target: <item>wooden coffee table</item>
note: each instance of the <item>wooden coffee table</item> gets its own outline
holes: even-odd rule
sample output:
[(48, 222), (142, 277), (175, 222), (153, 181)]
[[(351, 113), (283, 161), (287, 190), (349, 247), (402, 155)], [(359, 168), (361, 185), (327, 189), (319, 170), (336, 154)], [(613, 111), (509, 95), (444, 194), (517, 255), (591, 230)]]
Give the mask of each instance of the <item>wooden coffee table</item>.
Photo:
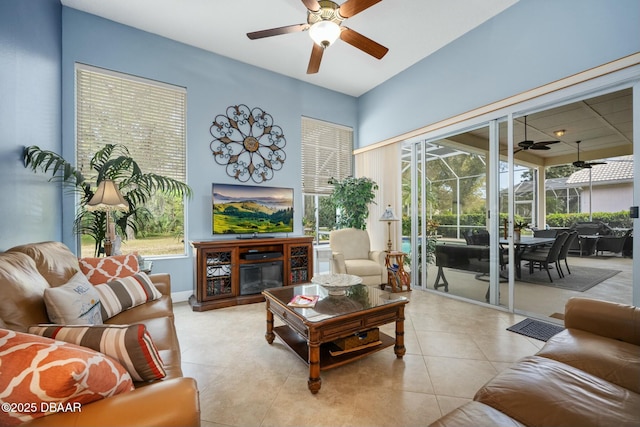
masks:
[[(266, 299), (266, 311), (267, 317), (265, 338), (270, 345), (274, 341), (276, 335), (304, 362), (309, 366), (308, 389), (315, 394), (321, 389), (320, 371), (340, 366), (386, 348), (393, 345), (397, 358), (402, 358), (406, 351), (404, 344), (404, 307), (408, 302), (408, 298), (363, 285), (353, 285), (344, 296), (330, 296), (321, 285), (309, 284), (268, 289), (262, 292)], [(379, 344), (363, 346), (338, 355), (333, 341), (342, 338), (349, 337), (391, 322), (395, 322), (395, 339), (380, 331)], [(295, 295), (319, 295), (320, 299), (313, 308), (295, 308), (287, 305)], [(285, 324), (274, 328), (274, 315)]]

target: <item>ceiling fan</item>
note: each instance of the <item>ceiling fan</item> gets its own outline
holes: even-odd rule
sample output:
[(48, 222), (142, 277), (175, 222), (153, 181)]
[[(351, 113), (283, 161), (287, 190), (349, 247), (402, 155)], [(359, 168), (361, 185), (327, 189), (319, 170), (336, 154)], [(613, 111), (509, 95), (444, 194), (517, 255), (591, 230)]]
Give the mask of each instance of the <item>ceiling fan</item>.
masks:
[(551, 148), (547, 146), (561, 142), (557, 140), (553, 141), (542, 141), (536, 142), (527, 139), (527, 116), (524, 116), (524, 125), (525, 129), (524, 136), (524, 140), (517, 144), (520, 148), (514, 151), (514, 153), (525, 150), (548, 150)]
[(338, 38), (380, 60), (388, 52), (387, 48), (353, 30), (341, 25), (343, 21), (359, 13), (381, 1), (382, 0), (348, 0), (340, 5), (330, 0), (301, 0), (307, 9), (307, 23), (298, 24), (247, 33), (248, 38), (252, 40), (279, 35), (308, 30), (310, 35), (314, 42), (306, 74), (318, 73), (324, 50), (328, 47)]
[(580, 144), (581, 141), (576, 141), (577, 147), (577, 160), (572, 163), (574, 167), (583, 168), (592, 168), (592, 166), (606, 164), (606, 162), (589, 162), (581, 161), (579, 156)]

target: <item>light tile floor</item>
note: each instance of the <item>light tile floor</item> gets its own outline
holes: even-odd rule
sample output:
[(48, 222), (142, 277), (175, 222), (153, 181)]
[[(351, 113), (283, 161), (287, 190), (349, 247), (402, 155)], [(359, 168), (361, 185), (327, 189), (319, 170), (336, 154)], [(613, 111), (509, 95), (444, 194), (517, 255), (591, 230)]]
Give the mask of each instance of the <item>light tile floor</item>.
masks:
[[(405, 335), (406, 356), (398, 360), (389, 348), (347, 365), (322, 372), (322, 389), (314, 396), (307, 389), (308, 368), (277, 339), (270, 346), (265, 339), (265, 303), (260, 303), (194, 313), (186, 302), (175, 305), (176, 322), (182, 351), (184, 375), (196, 378), (199, 387), (203, 426), (425, 426), (460, 405), (470, 400), (478, 389), (498, 372), (523, 356), (534, 354), (545, 343), (510, 332), (505, 329), (521, 320), (522, 316), (450, 299), (436, 294), (417, 290), (405, 293), (411, 299), (406, 308)], [(382, 326), (383, 331), (393, 336), (394, 325)]]

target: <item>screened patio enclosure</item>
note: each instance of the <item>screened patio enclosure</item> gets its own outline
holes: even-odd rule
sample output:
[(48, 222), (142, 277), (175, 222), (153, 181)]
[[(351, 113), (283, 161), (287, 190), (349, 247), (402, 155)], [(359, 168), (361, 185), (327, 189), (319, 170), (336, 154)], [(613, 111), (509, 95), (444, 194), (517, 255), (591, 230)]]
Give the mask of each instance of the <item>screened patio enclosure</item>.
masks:
[[(426, 207), (429, 219), (435, 228), (430, 231), (442, 238), (464, 239), (464, 232), (485, 227), (486, 170), (487, 166), (485, 156), (480, 153), (473, 153), (437, 143), (424, 142), (424, 161), (420, 165), (429, 165), (425, 170), (425, 179), (427, 203)], [(403, 192), (407, 190), (410, 195), (411, 169), (411, 145), (407, 144), (403, 148)], [(402, 207), (407, 219), (410, 215), (410, 203)], [(407, 196), (403, 200), (410, 200)]]
[[(456, 124), (449, 127), (437, 128), (420, 136), (416, 135), (402, 142), (402, 174), (403, 250), (410, 253), (413, 286), (518, 311), (529, 312), (525, 299), (532, 300), (529, 288), (520, 281), (520, 271), (516, 272), (514, 232), (515, 225), (523, 223), (529, 228), (522, 235), (532, 235), (531, 229), (545, 228), (548, 213), (571, 214), (580, 213), (589, 189), (582, 184), (570, 182), (568, 177), (544, 179), (549, 167), (570, 168), (577, 158), (576, 138), (585, 138), (580, 147), (580, 160), (603, 161), (633, 154), (632, 117), (632, 89), (624, 89), (565, 103), (554, 107), (506, 114), (490, 120)], [(451, 246), (473, 244), (469, 237), (478, 237), (487, 249), (477, 257), (485, 262), (479, 268), (438, 265), (434, 255), (445, 246), (447, 251), (458, 250)], [(628, 303), (632, 301), (633, 282), (626, 273), (619, 276), (621, 295), (606, 298)], [(519, 143), (526, 140), (538, 141), (557, 140), (548, 150), (525, 150)], [(555, 129), (566, 130), (563, 137), (555, 137)], [(569, 293), (564, 293), (556, 301), (564, 301)], [(624, 199), (630, 206), (635, 202), (628, 197)], [(524, 136), (525, 125), (529, 136)], [(449, 254), (449, 260), (458, 256)]]
[[(486, 156), (425, 141), (425, 159), (428, 165), (426, 176), (427, 193), (430, 201), (427, 206), (428, 218), (438, 225), (435, 234), (445, 238), (464, 239), (464, 233), (486, 228), (485, 218), (486, 214)], [(584, 183), (577, 182), (571, 183), (569, 177), (546, 179), (544, 185), (547, 213), (581, 213), (581, 202)], [(533, 176), (533, 180), (517, 182), (514, 187), (515, 215), (534, 228), (542, 226), (543, 222), (536, 219), (537, 174), (535, 170), (522, 165), (516, 165), (516, 177), (526, 172)], [(403, 146), (403, 187), (410, 189), (410, 170), (411, 148), (408, 144)], [(507, 212), (508, 192), (506, 188), (500, 191), (500, 201), (501, 211)], [(506, 181), (506, 164), (501, 163), (500, 181)], [(403, 206), (403, 211), (409, 216), (409, 204)], [(409, 201), (408, 193), (403, 199)]]
[[(444, 145), (453, 141), (445, 140), (436, 142), (424, 142), (425, 180), (428, 218), (432, 225), (430, 232), (442, 238), (463, 239), (466, 233), (478, 231), (487, 227), (487, 164), (486, 153), (469, 151)], [(515, 186), (516, 202), (516, 215), (525, 219), (534, 227), (535, 211), (535, 181), (521, 181)], [(546, 189), (548, 196), (564, 200), (572, 207), (579, 206), (580, 188), (565, 189), (566, 178), (546, 180)], [(403, 207), (407, 220), (410, 216), (411, 156), (411, 144), (404, 144), (402, 158), (403, 166), (403, 200), (407, 202)], [(508, 200), (506, 188), (500, 191), (501, 211), (506, 212)], [(506, 163), (501, 162), (499, 179), (502, 184), (507, 181), (507, 172)], [(516, 164), (516, 174), (527, 172), (535, 176), (535, 170)], [(422, 174), (420, 166), (417, 173)]]
[[(547, 208), (547, 213), (576, 213), (580, 212), (582, 192), (582, 184), (572, 184), (568, 182), (569, 178), (552, 178), (546, 179), (544, 183)], [(514, 188), (516, 203), (515, 209), (517, 215), (528, 218), (533, 217), (536, 211), (535, 207), (536, 185), (536, 181), (523, 181), (516, 184)], [(508, 196), (507, 191), (501, 191), (500, 200), (501, 205), (508, 203)]]

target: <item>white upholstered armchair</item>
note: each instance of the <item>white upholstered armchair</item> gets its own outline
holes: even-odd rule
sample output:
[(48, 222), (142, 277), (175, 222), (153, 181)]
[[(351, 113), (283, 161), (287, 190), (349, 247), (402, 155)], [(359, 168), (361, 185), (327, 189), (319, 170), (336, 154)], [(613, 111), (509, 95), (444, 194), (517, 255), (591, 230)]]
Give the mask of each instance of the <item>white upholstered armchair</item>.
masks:
[(385, 251), (371, 251), (370, 246), (370, 239), (367, 231), (353, 228), (337, 230), (331, 231), (330, 236), (330, 246), (332, 254), (331, 263), (331, 272), (336, 273), (349, 274), (358, 276), (362, 278), (365, 285), (379, 285), (387, 283), (387, 277), (385, 263)]

